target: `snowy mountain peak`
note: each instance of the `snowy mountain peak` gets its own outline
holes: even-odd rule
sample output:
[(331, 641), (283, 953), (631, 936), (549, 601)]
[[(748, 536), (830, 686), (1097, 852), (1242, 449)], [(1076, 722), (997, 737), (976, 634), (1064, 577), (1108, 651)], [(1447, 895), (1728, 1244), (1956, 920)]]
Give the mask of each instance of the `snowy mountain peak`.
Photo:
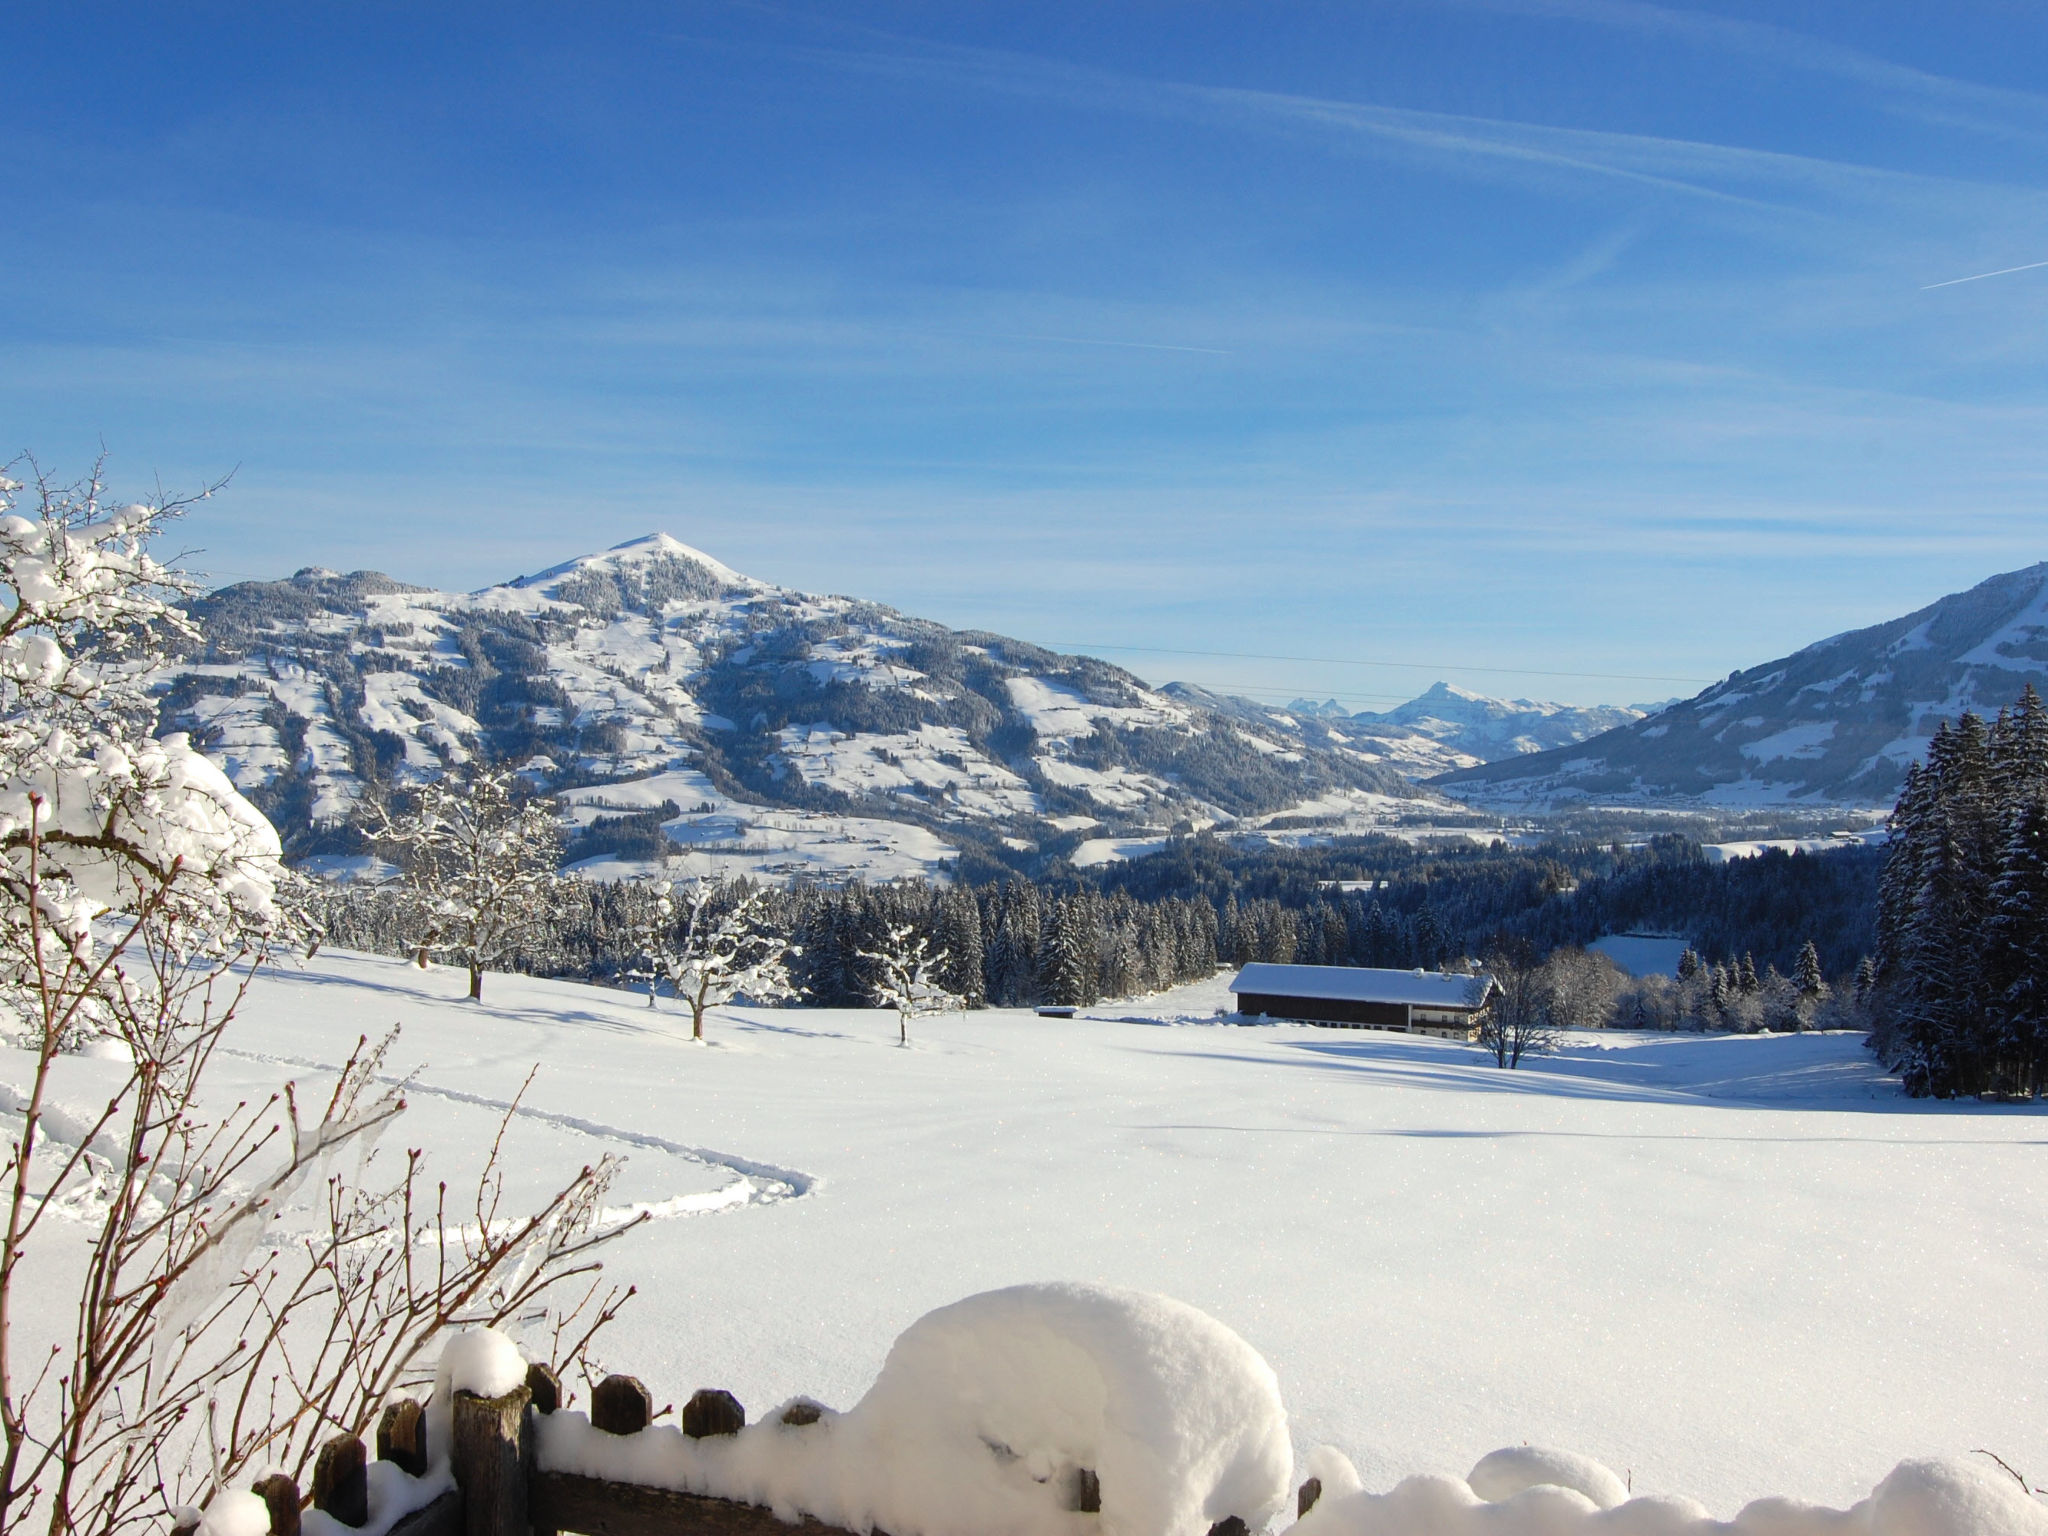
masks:
[[(717, 596), (717, 589), (768, 590), (768, 585), (737, 571), (712, 556), (664, 532), (655, 532), (620, 543), (606, 550), (567, 561), (530, 576), (520, 576), (502, 585), (514, 588), (543, 590), (553, 597), (560, 594), (549, 590), (586, 574), (630, 574), (644, 587), (651, 572), (666, 572), (682, 589), (701, 588), (706, 590), (687, 592), (691, 596)], [(573, 596), (562, 600), (579, 601)]]

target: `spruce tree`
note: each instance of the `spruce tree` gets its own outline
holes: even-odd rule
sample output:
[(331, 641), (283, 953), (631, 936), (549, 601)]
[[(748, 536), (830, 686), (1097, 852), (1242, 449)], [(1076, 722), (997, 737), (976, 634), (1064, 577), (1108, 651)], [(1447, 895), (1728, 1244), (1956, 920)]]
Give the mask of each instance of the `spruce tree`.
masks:
[(955, 888), (945, 893), (940, 902), (938, 948), (947, 958), (940, 977), (941, 983), (949, 993), (960, 998), (963, 1008), (980, 1008), (986, 1006), (987, 998), (984, 970), (983, 934), (980, 910), (972, 892)]
[(1828, 990), (1817, 948), (1810, 938), (1802, 947), (1795, 966), (1794, 980), (1800, 999), (1816, 1005), (1827, 996)]

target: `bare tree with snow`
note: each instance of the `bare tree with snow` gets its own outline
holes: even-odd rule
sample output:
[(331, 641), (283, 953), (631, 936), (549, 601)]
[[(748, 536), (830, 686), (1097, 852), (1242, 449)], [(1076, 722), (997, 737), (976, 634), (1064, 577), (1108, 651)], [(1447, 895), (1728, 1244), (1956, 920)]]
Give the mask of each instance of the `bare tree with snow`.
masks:
[(947, 989), (942, 980), (952, 966), (952, 956), (909, 923), (885, 925), (879, 948), (857, 952), (874, 967), (869, 989), (878, 1005), (896, 1010), (899, 1016), (899, 1044), (907, 1044), (910, 1020), (966, 1007), (965, 999)]
[[(392, 1179), (370, 1187), (326, 1173), (339, 1151), (356, 1150), (405, 1108), (376, 1051), (359, 1045), (325, 1098), (303, 1107), (293, 1087), (220, 1115), (205, 1108), (201, 1080), (258, 964), (291, 932), (277, 901), (279, 846), (274, 829), (182, 735), (156, 739), (148, 676), (189, 627), (175, 603), (193, 587), (146, 552), (177, 503), (106, 508), (98, 475), (71, 487), (36, 478), (33, 518), (15, 512), (20, 485), (0, 477), (0, 1023), (26, 1053), (27, 1086), (6, 1110), (0, 1200), (0, 1536), (34, 1525), (54, 1536), (122, 1533), (245, 1482), (259, 1464), (303, 1472), (319, 1440), (338, 1427), (362, 1433), (393, 1388), (416, 1377), (420, 1351), (450, 1323), (519, 1316), (563, 1280), (592, 1275), (601, 1198), (613, 1165), (583, 1171), (529, 1219), (499, 1213), (494, 1151), (473, 1212), (451, 1213), (428, 1192), (415, 1153)], [(88, 1042), (121, 1063), (108, 1096), (83, 1112), (61, 1101), (56, 1067), (65, 1050)], [(572, 1352), (618, 1307), (594, 1281), (560, 1319)], [(66, 1313), (54, 1344), (24, 1355), (19, 1324), (27, 1297)]]
[(1481, 1015), (1478, 1040), (1502, 1068), (1517, 1068), (1524, 1056), (1549, 1051), (1555, 1044), (1559, 1033), (1553, 1021), (1546, 979), (1526, 940), (1509, 940), (1495, 947), (1484, 959), (1484, 976), (1473, 979), (1473, 990), (1483, 995), (1491, 978), (1490, 1000)]
[(741, 996), (757, 1002), (775, 1001), (795, 995), (787, 967), (793, 946), (763, 920), (764, 892), (732, 882), (700, 878), (682, 891), (666, 880), (654, 884), (651, 918), (634, 936), (646, 963), (652, 1007), (657, 980), (664, 981), (691, 1010), (693, 1039), (703, 1041), (706, 1012)]
[(548, 940), (556, 908), (561, 839), (557, 816), (547, 801), (522, 793), (522, 782), (511, 769), (473, 766), (417, 788), (400, 815), (382, 807), (367, 832), (372, 841), (393, 853), (400, 867), (409, 944), (422, 968), (433, 955), (449, 955), (468, 970), (471, 999), (479, 999), (485, 969), (510, 964)]

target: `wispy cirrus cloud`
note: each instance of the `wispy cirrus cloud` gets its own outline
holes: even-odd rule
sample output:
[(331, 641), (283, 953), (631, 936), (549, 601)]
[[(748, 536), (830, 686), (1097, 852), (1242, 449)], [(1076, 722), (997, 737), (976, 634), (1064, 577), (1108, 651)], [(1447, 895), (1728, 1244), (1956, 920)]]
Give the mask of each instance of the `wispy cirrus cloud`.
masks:
[(1872, 105), (1901, 116), (2034, 146), (2048, 146), (2048, 95), (1954, 78), (1772, 23), (1653, 4), (1643, 0), (1448, 0), (1464, 8), (1519, 16), (1563, 20), (1676, 41), (1682, 44), (1832, 78), (1867, 88)]
[[(1333, 147), (1376, 147), (1470, 169), (1623, 183), (1727, 207), (1796, 214), (1814, 196), (1858, 201), (1889, 201), (1977, 184), (1968, 179), (1749, 146), (1598, 128), (1563, 126), (1302, 94), (1154, 78), (1029, 53), (877, 35), (869, 46), (805, 46), (795, 51), (821, 65), (958, 88), (1023, 96), (1070, 109), (1195, 120), (1238, 128), (1317, 132)], [(2042, 98), (1975, 87), (2031, 111)], [(1636, 6), (1595, 7), (1588, 16), (1632, 18)], [(1899, 72), (1932, 94), (1939, 78), (1902, 68)], [(1850, 51), (1815, 44), (1817, 57)], [(1709, 27), (1700, 36), (1721, 41), (1719, 30)], [(1557, 14), (1578, 14), (1562, 0)], [(1672, 13), (1672, 31), (1687, 18)], [(1546, 13), (1540, 0), (1526, 9)], [(1650, 6), (1651, 22), (1665, 14)]]

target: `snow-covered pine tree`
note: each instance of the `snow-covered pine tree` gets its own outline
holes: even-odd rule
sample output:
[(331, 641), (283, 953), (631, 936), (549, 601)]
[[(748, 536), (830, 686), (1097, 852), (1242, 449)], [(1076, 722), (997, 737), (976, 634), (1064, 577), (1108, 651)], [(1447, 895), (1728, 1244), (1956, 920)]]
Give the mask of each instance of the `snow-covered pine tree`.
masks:
[(1827, 997), (1829, 991), (1815, 943), (1809, 938), (1803, 946), (1797, 959), (1793, 980), (1801, 999), (1811, 1005), (1817, 1005)]
[(1096, 1001), (1097, 957), (1084, 906), (1078, 897), (1057, 898), (1041, 940), (1038, 970), (1043, 1000), (1054, 1005), (1085, 1006)]
[(1434, 905), (1425, 898), (1424, 904), (1416, 916), (1414, 928), (1413, 957), (1416, 964), (1434, 970), (1444, 959), (1447, 942), (1442, 923)]
[(985, 960), (981, 914), (973, 892), (955, 887), (940, 898), (939, 945), (951, 959), (942, 980), (949, 991), (961, 999), (963, 1007), (972, 1009), (986, 1006)]
[(392, 853), (400, 868), (408, 943), (422, 967), (432, 955), (449, 955), (468, 970), (470, 998), (480, 999), (484, 970), (513, 963), (546, 940), (555, 917), (561, 841), (558, 819), (550, 803), (529, 794), (514, 770), (471, 764), (414, 790), (399, 815), (380, 807), (366, 833), (373, 844)]
[(1991, 910), (1986, 927), (1985, 961), (1991, 994), (1992, 1045), (2007, 1091), (2039, 1098), (2044, 1086), (2044, 1068), (2048, 1068), (2048, 800), (2037, 798), (2015, 811), (2003, 852), (2001, 871), (1991, 893)]

